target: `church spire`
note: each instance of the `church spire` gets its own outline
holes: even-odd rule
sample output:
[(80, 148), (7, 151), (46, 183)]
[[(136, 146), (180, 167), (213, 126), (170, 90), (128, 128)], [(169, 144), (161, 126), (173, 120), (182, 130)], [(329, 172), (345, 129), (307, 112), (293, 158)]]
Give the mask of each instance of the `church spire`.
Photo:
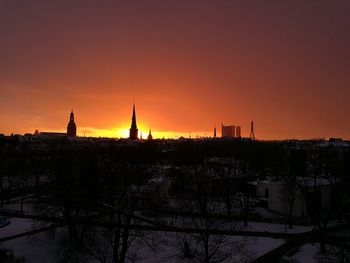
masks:
[(70, 120), (67, 127), (67, 136), (71, 138), (75, 138), (76, 136), (76, 129), (77, 131), (76, 125), (74, 119), (74, 114), (72, 109), (70, 115)]
[(137, 140), (138, 138), (138, 131), (136, 121), (136, 115), (135, 104), (134, 102), (133, 107), (132, 120), (131, 127), (129, 131), (129, 138), (132, 140)]
[(152, 140), (153, 138), (152, 134), (151, 133), (151, 129), (149, 129), (149, 134), (147, 138), (148, 140)]
[(73, 122), (74, 122), (74, 115), (73, 110), (71, 110), (70, 117), (70, 121)]
[(133, 129), (137, 129), (136, 119), (135, 104), (134, 102), (133, 106), (132, 121), (131, 128)]

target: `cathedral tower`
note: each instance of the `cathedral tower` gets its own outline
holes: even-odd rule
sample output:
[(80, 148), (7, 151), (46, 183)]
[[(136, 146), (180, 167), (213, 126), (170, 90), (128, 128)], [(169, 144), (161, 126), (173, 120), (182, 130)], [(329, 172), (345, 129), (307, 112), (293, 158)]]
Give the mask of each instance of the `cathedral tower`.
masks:
[(135, 105), (134, 103), (133, 108), (132, 121), (130, 130), (129, 131), (129, 139), (133, 140), (137, 140), (138, 138), (138, 131), (136, 121)]
[(70, 114), (70, 120), (67, 127), (67, 136), (71, 138), (75, 138), (76, 136), (76, 125), (74, 121), (74, 116), (73, 109)]
[(149, 129), (149, 134), (147, 138), (148, 140), (152, 140), (153, 138), (152, 134), (151, 133), (151, 129)]

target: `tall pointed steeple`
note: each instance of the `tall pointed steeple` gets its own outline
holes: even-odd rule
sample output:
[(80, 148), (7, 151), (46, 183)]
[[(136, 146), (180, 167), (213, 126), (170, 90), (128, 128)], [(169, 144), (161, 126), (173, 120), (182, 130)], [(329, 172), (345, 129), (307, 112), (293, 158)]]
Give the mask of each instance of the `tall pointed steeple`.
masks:
[(131, 128), (133, 129), (137, 129), (136, 119), (135, 104), (134, 102), (133, 106), (132, 121)]
[(74, 122), (74, 114), (73, 110), (71, 110), (70, 117), (70, 121)]
[(148, 140), (152, 140), (153, 138), (152, 134), (151, 133), (151, 129), (149, 129), (149, 134), (147, 138)]
[(136, 121), (136, 115), (135, 104), (134, 102), (133, 107), (132, 120), (131, 127), (129, 131), (129, 139), (133, 140), (137, 140), (138, 138), (138, 131)]
[(70, 120), (67, 127), (67, 136), (71, 138), (75, 138), (76, 136), (76, 129), (77, 131), (76, 125), (74, 120), (74, 116), (73, 109), (70, 114)]

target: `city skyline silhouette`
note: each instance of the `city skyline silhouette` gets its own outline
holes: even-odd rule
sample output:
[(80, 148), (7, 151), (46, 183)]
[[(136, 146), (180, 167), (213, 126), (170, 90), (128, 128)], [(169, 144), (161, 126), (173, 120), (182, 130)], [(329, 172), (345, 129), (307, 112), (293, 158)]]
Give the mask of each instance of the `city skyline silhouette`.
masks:
[[(56, 135), (58, 136), (67, 135), (68, 138), (84, 137), (93, 137), (116, 138), (125, 139), (127, 138), (132, 140), (153, 139), (152, 131), (151, 127), (148, 128), (148, 134), (143, 131), (138, 129), (138, 125), (136, 119), (136, 104), (137, 103), (133, 102), (132, 112), (131, 123), (128, 136), (126, 136), (125, 129), (121, 130), (124, 132), (119, 138), (117, 135), (120, 130), (114, 130), (114, 136), (90, 136), (86, 136), (86, 133), (84, 131), (80, 132), (75, 121), (75, 113), (72, 109), (69, 115), (69, 120), (65, 133), (62, 128), (55, 131), (51, 130), (43, 130), (35, 129), (34, 133), (28, 132), (24, 134), (24, 135), (31, 135), (38, 136), (42, 134), (46, 135), (50, 134), (54, 136)], [(244, 137), (241, 136), (241, 126), (224, 126), (222, 122), (221, 130), (219, 134), (221, 137), (217, 137), (216, 126), (214, 128), (211, 134), (206, 132), (200, 133), (193, 132), (194, 138), (234, 138), (240, 139)], [(156, 135), (154, 139), (172, 139), (187, 138), (191, 138), (191, 132), (187, 133), (178, 134), (165, 136), (163, 132), (153, 131)], [(231, 130), (227, 133), (223, 133), (223, 129), (230, 129), (233, 127), (234, 131), (231, 135)], [(143, 138), (142, 137), (142, 132), (148, 136)], [(250, 136), (245, 136), (246, 138), (255, 139)], [(16, 134), (19, 135), (23, 135), (23, 134)]]

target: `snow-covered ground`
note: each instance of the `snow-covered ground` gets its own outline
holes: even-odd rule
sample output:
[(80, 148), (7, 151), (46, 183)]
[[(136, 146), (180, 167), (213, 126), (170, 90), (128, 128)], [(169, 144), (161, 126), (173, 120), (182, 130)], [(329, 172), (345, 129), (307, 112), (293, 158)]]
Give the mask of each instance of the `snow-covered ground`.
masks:
[[(45, 238), (45, 235), (47, 235), (48, 231), (44, 233), (40, 233), (33, 235), (26, 236), (9, 240), (5, 242), (0, 243), (0, 249), (4, 249), (12, 251), (16, 257), (24, 257), (26, 261), (24, 262), (55, 262), (54, 258), (50, 252), (50, 246), (53, 246), (53, 240), (50, 238)], [(8, 226), (0, 228), (0, 238), (8, 237), (19, 234), (27, 232), (40, 227), (42, 222), (29, 219), (19, 218), (9, 218), (10, 222), (11, 222)]]
[[(306, 226), (298, 225), (294, 225), (291, 229), (285, 224), (278, 224), (272, 223), (258, 222), (248, 221), (248, 225), (249, 226), (245, 227), (242, 221), (233, 221), (217, 220), (217, 225), (219, 229), (235, 230), (244, 231), (271, 232), (269, 233), (301, 233), (310, 231), (313, 229), (313, 225)], [(140, 216), (159, 223), (168, 225), (176, 227), (186, 227), (190, 228), (196, 225), (194, 221), (198, 221), (198, 219), (186, 216), (182, 217), (183, 216), (163, 216), (155, 218), (150, 217), (146, 217), (141, 214)]]
[(12, 251), (16, 257), (24, 257), (26, 263), (51, 263), (57, 262), (57, 258), (55, 255), (55, 247), (56, 240), (49, 238), (47, 238), (46, 233), (39, 233), (32, 236), (23, 237), (7, 241), (0, 244), (0, 248), (6, 249)]
[(236, 226), (241, 230), (254, 231), (262, 232), (279, 233), (301, 233), (311, 231), (313, 227), (312, 225), (308, 226), (294, 225), (291, 229), (287, 226), (289, 225), (281, 224), (268, 223), (258, 222), (248, 222), (248, 226), (244, 228), (243, 222), (238, 222), (240, 223)]
[(22, 203), (21, 205), (21, 200), (20, 198), (12, 199), (9, 204), (5, 203), (5, 205), (0, 209), (16, 211), (17, 212), (21, 212), (29, 214), (36, 212), (33, 210), (34, 208), (33, 202), (32, 204), (33, 199), (31, 195), (28, 195), (24, 197), (23, 205)]
[[(230, 255), (225, 262), (248, 262), (283, 244), (285, 241), (281, 239), (265, 238), (246, 238), (239, 236), (230, 236), (225, 243), (224, 252), (229, 252)], [(149, 247), (139, 247), (137, 251), (136, 262), (143, 263), (160, 263), (165, 262), (170, 263), (193, 262), (193, 259), (185, 259), (181, 257), (182, 253), (180, 249), (179, 238), (179, 234), (159, 232), (158, 235), (160, 238), (158, 245), (153, 252)], [(237, 248), (237, 242), (243, 245), (239, 248)], [(190, 245), (194, 246), (195, 243), (193, 239)]]
[[(11, 250), (16, 257), (25, 257), (25, 262), (30, 263), (52, 263), (56, 262), (63, 257), (69, 255), (69, 252), (63, 252), (67, 250), (64, 243), (66, 233), (64, 228), (56, 230), (55, 235), (50, 232), (44, 232), (25, 237), (15, 239), (1, 243), (0, 248)], [(165, 232), (146, 232), (146, 236), (150, 238), (154, 238), (156, 242), (153, 247), (145, 246), (143, 242), (134, 243), (130, 249), (129, 254), (134, 256), (135, 262), (144, 263), (159, 263), (164, 262), (175, 263), (186, 262), (181, 256), (181, 252), (178, 239), (180, 234)], [(232, 252), (232, 258), (226, 262), (231, 262), (232, 259), (237, 260), (251, 260), (260, 256), (272, 249), (277, 247), (284, 243), (285, 240), (269, 238), (247, 238), (235, 236), (229, 237), (226, 245), (225, 250)], [(236, 250), (235, 244), (238, 242), (243, 242), (243, 247)], [(90, 259), (84, 258), (84, 262), (95, 262), (92, 258)], [(193, 262), (191, 259), (187, 262)]]
[(33, 222), (31, 219), (17, 218), (9, 218), (10, 224), (7, 226), (0, 228), (0, 238), (8, 237), (11, 236), (22, 233), (32, 230)]
[[(288, 261), (286, 262), (301, 263), (305, 263), (303, 262), (312, 263), (320, 263), (318, 262), (326, 263), (347, 262), (349, 261), (342, 261), (341, 262), (339, 258), (337, 258), (342, 252), (337, 250), (340, 248), (336, 248), (331, 246), (327, 246), (327, 249), (328, 253), (324, 254), (320, 254), (320, 248), (318, 244), (310, 244), (310, 243), (302, 246), (290, 252), (286, 255), (285, 254), (284, 259)], [(349, 250), (347, 253), (349, 254)]]
[(14, 239), (4, 242), (0, 243), (0, 248), (8, 250), (13, 252), (14, 256), (21, 258), (23, 257), (26, 263), (47, 263), (66, 262), (66, 260), (62, 259), (64, 253), (63, 251), (67, 249), (64, 245), (64, 241), (66, 236), (66, 231), (62, 228), (57, 231), (47, 231), (35, 234)]
[[(62, 250), (66, 249), (62, 243), (67, 233), (64, 228), (57, 229), (55, 236), (48, 231), (7, 241), (0, 244), (0, 248), (11, 250), (15, 256), (25, 258), (26, 262), (45, 263), (56, 262), (62, 255)], [(155, 237), (156, 243), (152, 248), (141, 243), (135, 244), (130, 248), (130, 253), (135, 255), (136, 262), (145, 263), (156, 263), (164, 262), (175, 263), (186, 262), (185, 258), (181, 258), (181, 252), (178, 239), (180, 235), (186, 236), (188, 234), (182, 234), (166, 232), (155, 232), (151, 231), (146, 234)], [(250, 237), (230, 236), (225, 246), (226, 251), (232, 251), (232, 258), (226, 262), (239, 261), (250, 261), (285, 243), (284, 239), (278, 239), (258, 237)], [(242, 221), (219, 223), (221, 229), (226, 229), (246, 231), (254, 231), (276, 233), (299, 233), (311, 231), (313, 226), (294, 226), (291, 230), (283, 224), (279, 224), (256, 222), (249, 221), (247, 227), (244, 227)], [(40, 222), (28, 219), (16, 218), (10, 218), (11, 224), (0, 229), (0, 237), (6, 237), (32, 230), (39, 227)], [(286, 258), (305, 262), (318, 262), (319, 258), (317, 246), (308, 244), (303, 246), (292, 255)], [(151, 214), (147, 216), (140, 214), (145, 218), (154, 220), (166, 224), (181, 227), (190, 227), (194, 226), (192, 217), (168, 216), (161, 216), (154, 219)], [(18, 210), (18, 203), (8, 205), (7, 209), (11, 209)], [(242, 248), (237, 250), (234, 245), (239, 242), (244, 242)], [(84, 262), (95, 262), (91, 260), (84, 259)], [(32, 209), (28, 204), (28, 210)], [(191, 244), (195, 246), (195, 241)], [(187, 262), (192, 262), (192, 259)]]
[(290, 261), (303, 262), (314, 263), (318, 262), (316, 258), (316, 255), (317, 257), (319, 251), (319, 247), (316, 245), (308, 244), (306, 244), (299, 248), (289, 253), (291, 254), (284, 257)]

